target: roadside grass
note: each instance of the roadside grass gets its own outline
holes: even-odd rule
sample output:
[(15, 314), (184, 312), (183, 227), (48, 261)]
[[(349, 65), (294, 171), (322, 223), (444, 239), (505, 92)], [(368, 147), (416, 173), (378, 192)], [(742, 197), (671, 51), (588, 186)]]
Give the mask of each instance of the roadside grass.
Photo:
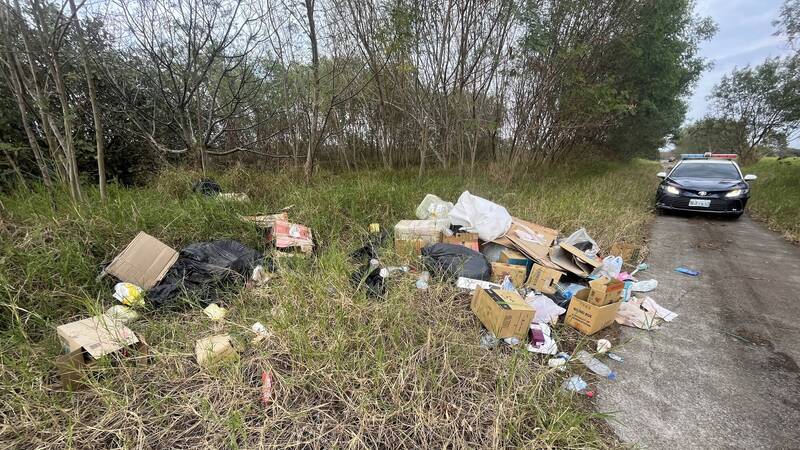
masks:
[[(340, 174), (322, 173), (308, 186), (296, 174), (233, 170), (211, 175), (228, 191), (247, 192), (250, 203), (224, 202), (194, 195), (189, 188), (201, 175), (186, 171), (165, 171), (147, 188), (109, 187), (109, 202), (99, 203), (96, 189), (87, 189), (91, 201), (74, 207), (63, 192), (51, 198), (43, 189), (0, 195), (0, 448), (344, 448), (430, 448), (455, 447), (600, 448), (617, 446), (603, 419), (584, 399), (559, 390), (564, 374), (546, 367), (546, 358), (517, 349), (484, 350), (478, 345), (481, 326), (469, 310), (469, 296), (441, 283), (426, 291), (415, 290), (412, 275), (390, 279), (388, 298), (379, 302), (354, 291), (347, 281), (354, 266), (346, 256), (364, 240), (368, 223), (377, 222), (390, 229), (401, 218), (413, 218), (413, 211), (426, 192), (454, 201), (464, 189), (503, 204), (515, 215), (569, 233), (582, 226), (605, 248), (619, 240), (643, 244), (650, 213), (656, 163), (638, 161), (546, 169), (511, 179), (499, 168), (469, 178), (436, 171), (419, 180), (414, 172), (364, 171)], [(149, 343), (151, 356), (146, 364), (133, 364), (143, 356), (97, 367), (88, 390), (63, 391), (51, 361), (60, 351), (55, 326), (100, 312), (112, 304), (112, 279), (95, 280), (102, 264), (114, 256), (142, 229), (176, 249), (195, 241), (232, 238), (264, 251), (263, 239), (253, 227), (238, 220), (237, 215), (276, 211), (291, 204), (290, 219), (312, 227), (320, 243), (315, 259), (281, 260), (279, 271), (267, 287), (235, 290), (222, 299), (230, 312), (222, 323), (212, 323), (199, 311), (149, 311), (129, 326)], [(263, 323), (271, 333), (264, 343), (243, 348), (237, 359), (201, 370), (194, 360), (194, 340), (226, 331), (244, 341), (255, 321)], [(276, 387), (269, 408), (259, 402), (261, 370), (272, 370)], [(554, 331), (564, 339), (586, 344), (576, 332), (559, 326)]]
[(743, 168), (743, 172), (755, 174), (760, 178), (752, 183), (751, 196), (748, 205), (750, 212), (767, 223), (770, 228), (783, 233), (786, 238), (795, 242), (800, 242), (800, 158), (795, 157), (779, 160), (773, 157), (764, 157), (757, 163)]

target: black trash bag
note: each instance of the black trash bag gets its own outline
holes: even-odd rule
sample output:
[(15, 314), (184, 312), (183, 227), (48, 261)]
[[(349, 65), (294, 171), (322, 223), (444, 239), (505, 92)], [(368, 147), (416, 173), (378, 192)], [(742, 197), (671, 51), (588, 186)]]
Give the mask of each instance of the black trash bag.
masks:
[(147, 298), (155, 308), (167, 307), (172, 308), (186, 307), (187, 303), (177, 301), (177, 297), (184, 292), (198, 299), (201, 305), (206, 306), (215, 300), (219, 289), (233, 283), (242, 284), (251, 276), (254, 267), (262, 263), (269, 272), (275, 269), (271, 261), (264, 263), (262, 254), (234, 240), (217, 240), (217, 241), (194, 243), (189, 245), (181, 250), (178, 258), (161, 281), (147, 292)]
[(386, 230), (382, 230), (378, 233), (370, 234), (363, 246), (350, 253), (349, 257), (353, 260), (361, 262), (367, 262), (373, 259), (378, 259), (378, 253), (383, 244), (389, 240), (389, 232)]
[(365, 291), (368, 297), (377, 298), (385, 298), (387, 290), (384, 278), (380, 276), (380, 266), (366, 263), (353, 272), (350, 278), (351, 285), (357, 290), (362, 289)]
[(202, 179), (194, 184), (192, 188), (193, 192), (201, 194), (205, 196), (215, 196), (219, 194), (222, 190), (218, 183), (211, 179)]
[(425, 265), (433, 274), (441, 278), (450, 278), (465, 277), (475, 279), (489, 281), (491, 274), (491, 267), (484, 255), (461, 245), (453, 244), (437, 243), (424, 247), (421, 251)]

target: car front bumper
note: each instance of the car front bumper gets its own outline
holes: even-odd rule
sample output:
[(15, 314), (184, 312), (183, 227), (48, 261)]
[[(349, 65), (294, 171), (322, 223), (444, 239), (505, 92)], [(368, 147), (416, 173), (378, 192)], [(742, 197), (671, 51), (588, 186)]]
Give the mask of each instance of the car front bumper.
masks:
[[(732, 198), (709, 198), (681, 196), (675, 196), (662, 194), (657, 197), (656, 202), (656, 208), (664, 210), (684, 211), (693, 212), (704, 212), (718, 214), (738, 214), (744, 211), (748, 197)], [(691, 199), (703, 199), (710, 200), (710, 205), (707, 207), (688, 206)]]

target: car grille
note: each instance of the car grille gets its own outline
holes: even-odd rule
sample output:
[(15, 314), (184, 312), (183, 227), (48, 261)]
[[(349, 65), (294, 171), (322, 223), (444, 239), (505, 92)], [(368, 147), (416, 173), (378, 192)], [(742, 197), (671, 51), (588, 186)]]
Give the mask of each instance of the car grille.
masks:
[(710, 198), (710, 196), (696, 198), (704, 198), (710, 200), (710, 206), (706, 208), (700, 207), (689, 207), (689, 202), (691, 198), (683, 197), (662, 196), (660, 200), (665, 206), (674, 208), (687, 209), (702, 211), (702, 210), (718, 212), (737, 211), (737, 212), (742, 210), (742, 202), (738, 199), (732, 199), (728, 200), (719, 198)]
[(707, 193), (704, 195), (699, 195), (700, 190), (681, 189), (683, 193), (690, 196), (694, 196), (698, 198), (724, 198), (724, 196), (729, 190), (723, 191), (702, 191)]

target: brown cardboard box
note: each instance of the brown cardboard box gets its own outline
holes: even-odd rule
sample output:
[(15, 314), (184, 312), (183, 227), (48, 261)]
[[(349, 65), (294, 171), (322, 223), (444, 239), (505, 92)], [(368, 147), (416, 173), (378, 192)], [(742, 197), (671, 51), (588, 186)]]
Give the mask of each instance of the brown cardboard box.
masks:
[(515, 287), (521, 287), (525, 282), (527, 270), (525, 266), (513, 265), (500, 262), (493, 262), (491, 265), (491, 281), (497, 283), (502, 283), (505, 276), (508, 275)]
[(141, 354), (146, 354), (148, 349), (146, 343), (138, 338), (133, 332), (120, 321), (108, 316), (100, 315), (58, 326), (56, 330), (63, 349), (64, 354), (56, 358), (55, 364), (61, 378), (63, 386), (69, 389), (77, 389), (84, 385), (83, 374), (101, 358), (118, 352), (122, 355), (127, 355), (131, 349)]
[(479, 246), (478, 235), (477, 233), (461, 232), (462, 233), (457, 233), (452, 236), (443, 236), (442, 242), (452, 244), (461, 245), (471, 249), (475, 251), (480, 251)]
[(614, 279), (613, 280), (606, 277), (601, 277), (597, 279), (589, 282), (590, 290), (588, 301), (597, 306), (603, 306), (620, 300), (622, 291), (624, 287), (624, 282)]
[(588, 298), (590, 289), (586, 288), (576, 293), (571, 300), (565, 318), (564, 322), (568, 325), (578, 330), (587, 335), (593, 334), (611, 325), (614, 321), (621, 302), (619, 301), (603, 306), (597, 306), (588, 302)]
[(132, 283), (146, 290), (156, 285), (165, 275), (178, 258), (178, 252), (155, 238), (143, 232), (139, 232), (120, 254), (108, 265), (104, 272), (114, 276), (123, 282)]
[[(548, 254), (549, 249), (559, 232), (555, 230), (517, 218), (513, 218), (511, 226), (504, 236), (495, 240), (496, 243), (510, 247), (514, 247), (529, 258), (539, 262), (540, 264), (554, 268), (559, 268), (550, 262)], [(533, 237), (535, 240), (529, 240), (525, 237)]]
[(518, 265), (527, 266), (530, 259), (520, 252), (512, 249), (506, 248), (500, 252), (499, 257), (499, 262), (510, 264)]
[(562, 242), (559, 246), (555, 246), (550, 249), (549, 255), (551, 261), (561, 268), (581, 277), (587, 277), (597, 267), (602, 266), (602, 261), (598, 258), (591, 258), (582, 251), (572, 245)]
[(623, 242), (619, 242), (613, 244), (609, 252), (610, 255), (617, 256), (621, 257), (625, 263), (630, 264), (634, 264), (634, 256), (636, 253), (637, 247), (631, 244)]
[(542, 266), (538, 264), (533, 264), (530, 274), (524, 287), (532, 288), (546, 294), (552, 294), (556, 292), (555, 284), (559, 282), (564, 273), (560, 271)]
[(530, 324), (535, 314), (535, 310), (527, 304), (519, 294), (511, 291), (477, 288), (471, 302), (471, 309), (487, 329), (499, 338), (515, 337), (523, 339), (527, 336)]

